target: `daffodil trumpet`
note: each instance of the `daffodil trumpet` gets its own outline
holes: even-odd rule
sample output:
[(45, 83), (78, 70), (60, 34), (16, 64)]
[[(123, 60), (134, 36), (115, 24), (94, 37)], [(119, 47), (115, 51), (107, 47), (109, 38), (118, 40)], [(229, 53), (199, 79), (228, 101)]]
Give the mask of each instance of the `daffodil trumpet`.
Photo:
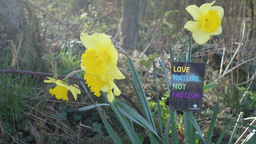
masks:
[(44, 80), (44, 83), (55, 83), (56, 85), (56, 87), (52, 89), (52, 88), (49, 89), (49, 93), (52, 95), (55, 95), (58, 100), (62, 99), (67, 101), (69, 100), (68, 95), (68, 91), (70, 90), (73, 95), (75, 100), (77, 100), (77, 94), (81, 94), (81, 92), (78, 88), (78, 86), (74, 84), (74, 86), (70, 85), (69, 85), (65, 82), (61, 80), (56, 79), (48, 77), (47, 76), (48, 80)]
[[(90, 88), (90, 90), (97, 96), (101, 96), (100, 91), (107, 92), (108, 101), (112, 103), (114, 99), (114, 95), (118, 97), (121, 93), (121, 92), (114, 82), (115, 79), (123, 79), (125, 78), (123, 74), (121, 73), (117, 67), (118, 53), (114, 46), (112, 44), (110, 39), (107, 35), (103, 34), (96, 33), (92, 35), (88, 35), (84, 33), (82, 33), (80, 37), (82, 44), (84, 45), (86, 49), (84, 54), (82, 54), (81, 59), (81, 69), (85, 71), (84, 79), (86, 80), (86, 85), (87, 83)], [(113, 95), (112, 89), (114, 90), (114, 94)]]

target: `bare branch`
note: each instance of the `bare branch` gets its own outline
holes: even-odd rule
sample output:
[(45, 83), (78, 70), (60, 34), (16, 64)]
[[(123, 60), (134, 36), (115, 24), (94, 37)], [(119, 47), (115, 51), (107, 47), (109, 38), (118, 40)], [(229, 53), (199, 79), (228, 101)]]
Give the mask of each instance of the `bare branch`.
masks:
[(48, 12), (47, 12), (39, 7), (25, 0), (18, 0), (21, 1), (32, 6), (37, 9), (38, 9), (43, 12), (52, 17), (64, 25), (70, 30), (77, 36), (77, 39), (81, 38), (79, 37), (81, 36), (77, 33), (65, 23), (61, 20)]

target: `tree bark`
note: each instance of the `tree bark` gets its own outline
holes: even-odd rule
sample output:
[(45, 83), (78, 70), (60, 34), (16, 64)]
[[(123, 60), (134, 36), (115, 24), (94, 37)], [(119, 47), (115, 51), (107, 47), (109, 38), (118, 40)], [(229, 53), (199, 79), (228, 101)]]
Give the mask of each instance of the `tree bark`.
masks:
[(122, 47), (126, 49), (130, 49), (132, 48), (134, 49), (139, 42), (139, 36), (138, 32), (139, 28), (139, 15), (140, 9), (139, 11), (140, 4), (140, 0), (123, 0), (123, 5), (122, 3), (123, 8), (122, 12), (121, 31), (122, 32), (121, 35), (123, 39), (122, 46)]
[(194, 0), (194, 3), (197, 4), (195, 5), (199, 7), (203, 4), (207, 2), (204, 0)]
[[(23, 18), (19, 3), (18, 4), (17, 0), (0, 0), (0, 36), (5, 33), (7, 34), (7, 39), (11, 39), (15, 38), (16, 34), (18, 34), (22, 33), (23, 27)], [(1, 40), (0, 40), (1, 43), (3, 41)]]

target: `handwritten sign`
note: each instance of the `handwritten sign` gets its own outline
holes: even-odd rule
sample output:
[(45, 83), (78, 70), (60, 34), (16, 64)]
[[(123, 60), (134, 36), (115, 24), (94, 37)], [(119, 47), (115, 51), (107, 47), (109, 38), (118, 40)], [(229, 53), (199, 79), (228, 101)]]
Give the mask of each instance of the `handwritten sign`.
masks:
[(171, 91), (170, 95), (169, 108), (170, 110), (181, 111), (191, 111), (200, 112), (202, 108), (203, 89), (204, 85), (205, 64), (203, 63), (197, 63), (177, 62), (172, 62), (171, 81)]

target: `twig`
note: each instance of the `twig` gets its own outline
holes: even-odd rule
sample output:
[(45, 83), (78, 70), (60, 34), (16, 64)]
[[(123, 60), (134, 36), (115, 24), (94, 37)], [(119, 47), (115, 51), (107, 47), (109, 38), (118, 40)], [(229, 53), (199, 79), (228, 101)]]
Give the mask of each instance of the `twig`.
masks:
[(18, 0), (21, 1), (34, 7), (38, 9), (43, 12), (52, 17), (64, 25), (76, 35), (79, 40), (80, 36), (78, 33), (77, 33), (65, 23), (61, 20), (48, 12), (46, 12), (46, 11), (31, 3), (24, 0)]
[[(255, 74), (249, 79), (249, 77), (248, 78), (249, 80), (246, 81), (245, 82), (241, 83), (236, 86), (239, 86), (247, 83), (253, 79), (254, 79), (256, 74)], [(249, 75), (248, 76), (249, 76)]]
[(241, 47), (242, 45), (242, 40), (241, 40), (238, 47), (230, 61), (223, 73), (221, 77), (225, 77), (223, 76), (227, 74), (226, 72), (233, 61), (237, 53)]
[(115, 8), (113, 9), (107, 13), (103, 15), (93, 19), (89, 21), (89, 22), (93, 21), (97, 19), (99, 19), (111, 13), (117, 9)]
[(237, 65), (231, 69), (229, 70), (225, 73), (223, 73), (222, 78), (224, 76), (233, 70), (246, 63), (250, 61), (252, 61), (256, 59), (256, 58), (252, 58), (252, 59), (247, 60)]
[(220, 76), (221, 74), (223, 70), (222, 71), (223, 64), (225, 53), (225, 46), (223, 49), (222, 59), (221, 59), (220, 72)]
[(13, 140), (14, 141), (18, 144), (18, 140), (17, 142), (14, 137), (12, 137), (6, 130), (6, 132)]
[[(241, 42), (240, 40), (238, 47), (235, 52), (229, 63), (223, 73), (219, 78), (215, 80), (215, 82), (225, 76), (226, 74), (232, 71), (233, 69), (232, 67), (231, 71), (230, 70), (227, 72), (226, 72), (233, 61), (237, 53), (241, 47), (242, 45), (243, 39), (245, 38), (244, 36), (242, 40), (241, 38)], [(248, 36), (249, 32), (254, 28), (251, 29), (247, 32), (246, 36)], [(239, 64), (238, 68), (240, 66)], [(236, 65), (235, 69), (237, 67)]]
[(229, 106), (228, 108), (223, 111), (217, 115), (217, 118), (225, 112), (231, 109), (230, 108)]
[(240, 104), (246, 95), (253, 81), (256, 73), (255, 71), (255, 74), (252, 76), (251, 81), (246, 91), (240, 101)]
[[(246, 129), (238, 139), (235, 143), (235, 144), (239, 144), (238, 143), (246, 133), (249, 129), (249, 127), (246, 128)], [(256, 122), (256, 118), (250, 123), (250, 127), (251, 126)]]
[(86, 127), (84, 128), (94, 129), (92, 127), (81, 124), (81, 120), (79, 126)]
[[(31, 75), (45, 77), (52, 77), (55, 75), (51, 73), (34, 72), (30, 71), (20, 70), (12, 68), (10, 69), (6, 69), (0, 70), (0, 73), (14, 73), (18, 74), (18, 73), (27, 75)], [(87, 81), (82, 78), (74, 77), (69, 77), (69, 79), (80, 81), (86, 82)], [(58, 75), (58, 78), (64, 78), (67, 76), (65, 75)]]

